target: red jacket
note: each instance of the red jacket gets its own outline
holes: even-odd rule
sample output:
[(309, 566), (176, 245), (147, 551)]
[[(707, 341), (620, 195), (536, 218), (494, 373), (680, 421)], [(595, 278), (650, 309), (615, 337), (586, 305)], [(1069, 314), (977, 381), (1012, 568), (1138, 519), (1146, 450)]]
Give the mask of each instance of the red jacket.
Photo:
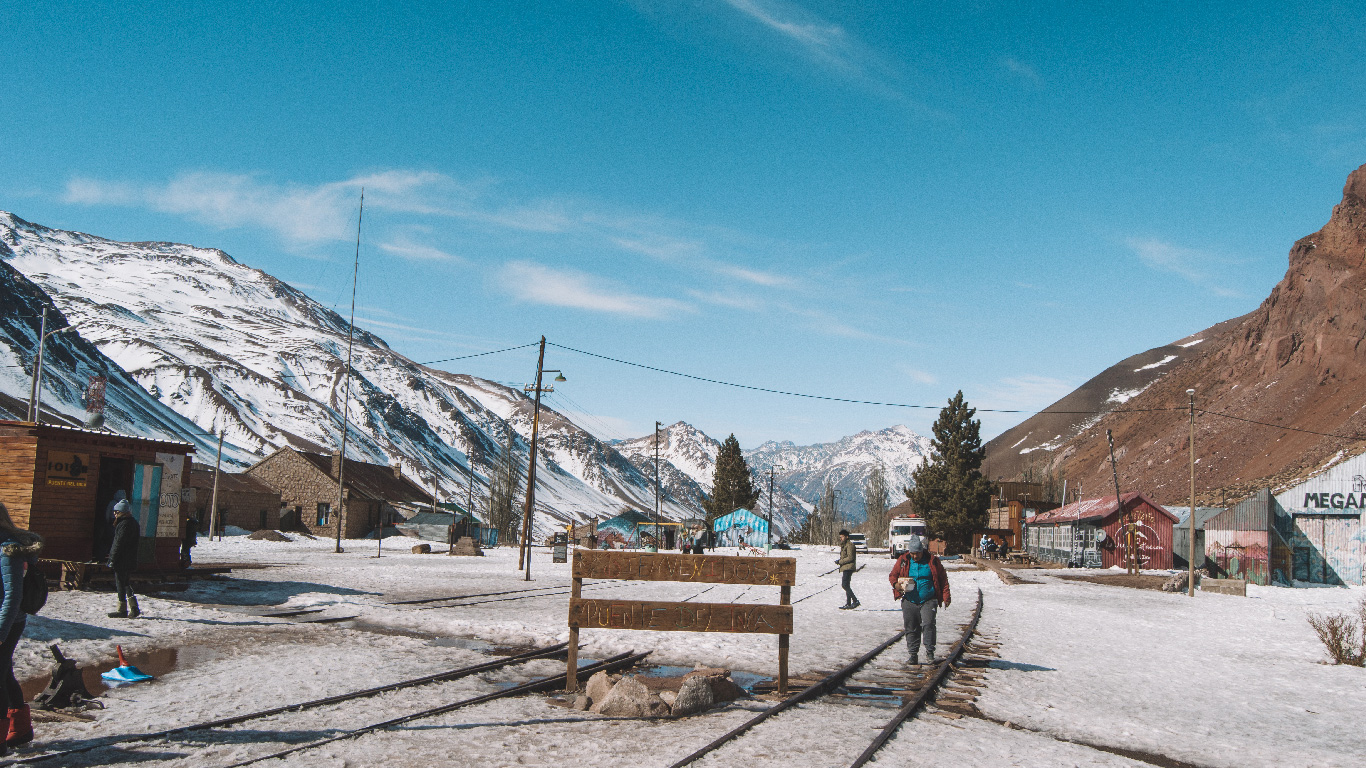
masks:
[[(931, 579), (939, 597), (939, 604), (944, 607), (948, 607), (951, 603), (951, 593), (946, 571), (938, 557), (932, 554), (929, 560)], [(895, 600), (901, 600), (902, 592), (896, 588), (897, 578), (908, 577), (909, 572), (908, 563), (910, 558), (910, 553), (903, 553), (898, 558), (889, 576)]]

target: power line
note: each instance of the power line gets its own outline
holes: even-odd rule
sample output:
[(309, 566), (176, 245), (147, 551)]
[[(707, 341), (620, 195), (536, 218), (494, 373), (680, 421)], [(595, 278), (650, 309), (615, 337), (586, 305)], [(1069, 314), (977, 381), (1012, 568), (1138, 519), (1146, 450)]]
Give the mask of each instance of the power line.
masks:
[[(546, 344), (569, 351), (629, 366), (703, 382), (772, 394), (818, 400), (856, 404), (931, 410), (940, 410), (944, 406), (912, 404), (854, 399), (832, 396), (808, 394), (730, 382), (661, 368), (611, 357), (565, 346), (550, 342)], [(1089, 410), (1085, 411), (1044, 410), (975, 408), (977, 412), (1028, 414), (1089, 415), (1117, 413), (1158, 412), (1186, 410), (1186, 406), (1157, 408), (1121, 409), (1106, 411)]]
[(1211, 411), (1202, 409), (1196, 409), (1199, 413), (1226, 418), (1233, 420), (1283, 430), (1356, 441), (1366, 440), (1366, 435), (1351, 435), (1323, 432), (1288, 426), (1259, 421), (1222, 412)]

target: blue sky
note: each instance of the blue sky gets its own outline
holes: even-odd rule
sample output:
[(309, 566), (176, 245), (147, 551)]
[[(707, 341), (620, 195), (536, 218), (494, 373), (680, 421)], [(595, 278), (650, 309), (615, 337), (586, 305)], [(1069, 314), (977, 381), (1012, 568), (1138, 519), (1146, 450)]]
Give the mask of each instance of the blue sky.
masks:
[[(359, 186), (367, 188), (360, 288), (362, 322), (419, 362), (549, 339), (567, 346), (718, 379), (814, 394), (939, 406), (959, 388), (980, 408), (1041, 408), (1117, 360), (1254, 309), (1284, 272), (1290, 243), (1323, 225), (1349, 171), (1366, 162), (1366, 86), (1358, 76), (1366, 19), (1352, 4), (1052, 5), (762, 0), (641, 2), (364, 4), (11, 4), (0, 27), (0, 70), (8, 74), (0, 123), (0, 207), (42, 224), (128, 240), (166, 240), (220, 248), (345, 310)], [(589, 415), (584, 424), (606, 437), (630, 437), (681, 418), (750, 447), (764, 440), (822, 441), (902, 422), (925, 434), (935, 411), (819, 403), (731, 390), (639, 371), (552, 348), (547, 363), (569, 375), (552, 404)], [(509, 382), (529, 381), (536, 359), (526, 350), (450, 364), (451, 369)], [(1022, 417), (984, 414), (985, 432), (993, 435)]]

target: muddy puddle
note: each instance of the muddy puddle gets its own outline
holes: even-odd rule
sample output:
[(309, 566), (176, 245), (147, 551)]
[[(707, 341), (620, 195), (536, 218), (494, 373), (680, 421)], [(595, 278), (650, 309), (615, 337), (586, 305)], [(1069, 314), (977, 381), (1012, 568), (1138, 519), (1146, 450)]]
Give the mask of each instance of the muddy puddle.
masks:
[[(189, 646), (182, 648), (159, 649), (136, 653), (125, 652), (124, 656), (130, 666), (137, 667), (140, 671), (158, 678), (175, 671), (186, 669), (206, 662), (218, 657), (219, 653), (211, 648), (200, 646)], [(83, 667), (81, 671), (86, 688), (94, 696), (98, 696), (111, 689), (136, 684), (110, 682), (101, 678), (101, 674), (118, 666), (117, 659)], [(50, 674), (45, 674), (20, 683), (26, 700), (31, 700), (50, 683)], [(140, 684), (156, 684), (155, 680)]]

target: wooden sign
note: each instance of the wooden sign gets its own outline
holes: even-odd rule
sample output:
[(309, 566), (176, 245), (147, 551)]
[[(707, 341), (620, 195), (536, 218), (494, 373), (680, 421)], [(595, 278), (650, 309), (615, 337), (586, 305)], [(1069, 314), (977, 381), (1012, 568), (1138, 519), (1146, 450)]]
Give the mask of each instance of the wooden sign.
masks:
[(670, 631), (792, 634), (793, 610), (791, 606), (760, 604), (726, 604), (587, 599), (571, 599), (569, 611), (569, 626), (577, 628), (597, 628)]
[[(578, 642), (580, 628), (778, 634), (778, 691), (787, 694), (789, 639), (794, 627), (790, 593), (796, 579), (796, 559), (706, 555), (686, 555), (617, 551), (578, 550), (573, 553), (566, 674), (566, 690), (577, 690)], [(587, 599), (580, 597), (584, 578), (754, 585), (769, 585), (779, 587), (779, 604), (726, 604)]]
[(573, 574), (575, 578), (608, 579), (786, 586), (796, 585), (796, 562), (794, 558), (775, 558), (585, 550), (574, 552)]
[(90, 467), (90, 458), (89, 454), (56, 451), (49, 451), (46, 475), (46, 482), (47, 486), (70, 488), (86, 488)]
[(564, 563), (568, 562), (568, 537), (567, 532), (555, 532), (553, 540), (552, 549), (553, 563)]

